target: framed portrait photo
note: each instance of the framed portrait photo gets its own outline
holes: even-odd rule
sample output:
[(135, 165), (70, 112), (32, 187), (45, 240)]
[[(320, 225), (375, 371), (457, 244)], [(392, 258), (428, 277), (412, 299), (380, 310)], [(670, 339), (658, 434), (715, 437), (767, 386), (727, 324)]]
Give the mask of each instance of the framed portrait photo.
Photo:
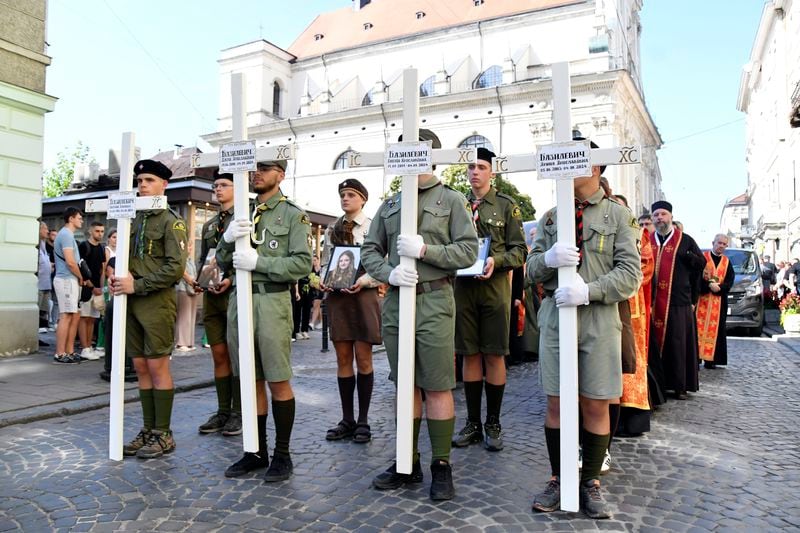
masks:
[(479, 246), (477, 259), (475, 263), (471, 266), (457, 271), (456, 276), (460, 277), (465, 276), (478, 276), (483, 274), (486, 261), (489, 255), (490, 247), (491, 237), (487, 236), (488, 237), (479, 237), (478, 242)]
[(326, 274), (322, 284), (328, 287), (337, 290), (345, 289), (351, 287), (356, 281), (361, 259), (359, 246), (335, 246), (332, 251)]

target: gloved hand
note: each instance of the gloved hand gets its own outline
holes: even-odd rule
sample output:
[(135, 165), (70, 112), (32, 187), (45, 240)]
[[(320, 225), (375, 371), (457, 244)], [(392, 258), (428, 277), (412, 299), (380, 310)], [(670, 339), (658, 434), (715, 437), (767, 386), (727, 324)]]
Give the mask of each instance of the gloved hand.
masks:
[(391, 272), (388, 280), (391, 285), (398, 286), (414, 287), (417, 283), (418, 279), (418, 274), (416, 269), (402, 266), (403, 265), (397, 265)]
[(576, 274), (575, 282), (571, 285), (557, 288), (554, 292), (555, 303), (557, 307), (568, 306), (576, 307), (582, 305), (589, 305), (589, 291), (588, 286), (579, 274)]
[(231, 221), (228, 226), (223, 235), (224, 242), (231, 243), (236, 241), (237, 238), (251, 234), (252, 228), (252, 223), (246, 219), (237, 219)]
[(556, 268), (570, 266), (577, 266), (579, 262), (579, 257), (578, 248), (573, 245), (560, 242), (556, 242), (550, 249), (545, 252), (544, 257), (546, 266), (550, 268)]
[(255, 249), (250, 248), (240, 252), (237, 251), (233, 253), (233, 264), (234, 268), (253, 272), (255, 270), (258, 258), (258, 254)]
[(423, 255), (425, 244), (421, 235), (406, 235), (402, 234), (398, 236), (397, 243), (397, 250), (399, 255), (416, 259), (420, 259)]

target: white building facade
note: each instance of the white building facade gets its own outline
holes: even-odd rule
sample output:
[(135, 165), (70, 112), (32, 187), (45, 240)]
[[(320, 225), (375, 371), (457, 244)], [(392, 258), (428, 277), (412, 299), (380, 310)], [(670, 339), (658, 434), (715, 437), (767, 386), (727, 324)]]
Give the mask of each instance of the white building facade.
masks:
[[(602, 147), (636, 144), (644, 145), (642, 166), (610, 167), (606, 172), (615, 193), (624, 194), (637, 214), (663, 196), (656, 152), (662, 141), (643, 100), (639, 52), (641, 0), (404, 0), (359, 0), (356, 6), (320, 15), (286, 51), (262, 40), (223, 50), (220, 60), (220, 99), (218, 131), (203, 137), (215, 147), (231, 139), (230, 75), (239, 72), (246, 74), (248, 135), (259, 145), (297, 143), (297, 162), (289, 167), (283, 191), (304, 205), (338, 213), (337, 184), (345, 178), (359, 178), (372, 194), (366, 210), (373, 213), (390, 182), (381, 169), (347, 169), (347, 151), (380, 151), (402, 133), (402, 70), (409, 67), (418, 68), (421, 98), (420, 127), (432, 130), (447, 148), (469, 145), (485, 145), (500, 155), (530, 153), (537, 144), (552, 142), (551, 63), (570, 61), (573, 97), (573, 127)], [(554, 184), (537, 180), (534, 172), (505, 177), (531, 197), (539, 215), (555, 204)]]
[(746, 114), (746, 158), (748, 174), (749, 220), (756, 250), (760, 253), (769, 255), (776, 261), (800, 256), (800, 118), (800, 8), (800, 3), (794, 0), (771, 0), (765, 4), (750, 59), (742, 72), (737, 108)]

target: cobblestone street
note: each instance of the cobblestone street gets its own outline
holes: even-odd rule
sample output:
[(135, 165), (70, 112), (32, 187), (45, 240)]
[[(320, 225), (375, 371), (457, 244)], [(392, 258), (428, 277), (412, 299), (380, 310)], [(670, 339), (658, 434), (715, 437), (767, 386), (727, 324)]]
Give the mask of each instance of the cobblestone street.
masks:
[[(798, 530), (800, 521), (800, 457), (798, 453), (800, 409), (800, 353), (769, 339), (729, 338), (730, 366), (720, 370), (701, 370), (701, 391), (685, 402), (670, 402), (655, 414), (652, 432), (638, 439), (616, 439), (612, 450), (613, 468), (603, 481), (616, 512), (612, 521), (595, 522), (573, 513), (534, 514), (530, 509), (531, 498), (547, 479), (549, 469), (542, 432), (544, 405), (535, 363), (511, 368), (504, 406), (505, 450), (491, 454), (477, 446), (452, 451), (457, 496), (453, 501), (435, 504), (428, 499), (429, 472), (425, 466), (431, 454), (424, 423), (420, 441), (426, 482), (413, 488), (381, 493), (369, 487), (372, 477), (385, 469), (393, 458), (393, 409), (385, 354), (376, 355), (376, 385), (371, 416), (373, 443), (326, 442), (323, 435), (341, 416), (332, 353), (317, 355), (321, 364), (299, 364), (294, 383), (298, 410), (292, 442), (295, 475), (288, 481), (272, 485), (262, 483), (263, 470), (238, 479), (226, 479), (222, 472), (242, 454), (239, 439), (197, 434), (197, 428), (217, 406), (212, 387), (177, 394), (172, 423), (179, 448), (161, 460), (112, 462), (107, 459), (107, 409), (0, 428), (0, 530), (34, 531), (241, 531), (256, 530), (361, 531), (572, 531), (599, 530), (651, 531)], [(126, 404), (126, 440), (140, 427), (139, 404)], [(457, 390), (457, 430), (464, 421), (463, 391)], [(274, 435), (270, 416), (268, 435)]]

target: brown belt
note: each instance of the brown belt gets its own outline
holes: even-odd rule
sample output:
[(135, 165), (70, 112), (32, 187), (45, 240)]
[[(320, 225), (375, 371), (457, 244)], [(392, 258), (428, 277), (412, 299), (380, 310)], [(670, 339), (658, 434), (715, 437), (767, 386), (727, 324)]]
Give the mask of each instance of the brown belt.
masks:
[(427, 282), (421, 282), (416, 285), (416, 294), (421, 294), (438, 290), (450, 285), (451, 281), (449, 277), (445, 277)]

